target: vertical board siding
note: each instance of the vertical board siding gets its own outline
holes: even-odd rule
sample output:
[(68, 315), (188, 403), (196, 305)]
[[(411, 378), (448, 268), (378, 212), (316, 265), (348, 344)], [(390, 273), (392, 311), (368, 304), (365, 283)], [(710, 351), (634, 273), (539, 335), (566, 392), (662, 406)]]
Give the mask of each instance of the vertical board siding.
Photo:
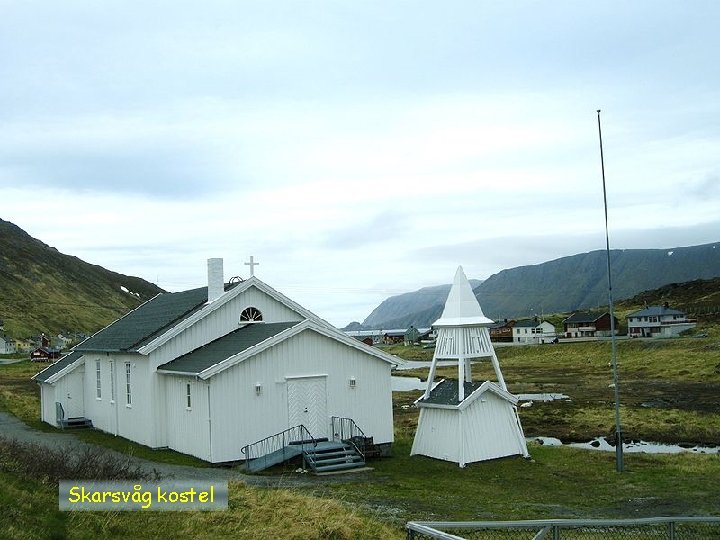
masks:
[(515, 408), (508, 402), (493, 393), (486, 392), (463, 409), (446, 409), (427, 407), (421, 408), (418, 426), (411, 453), (464, 464), (513, 455), (527, 455), (525, 442), (517, 420)]
[(40, 383), (41, 415), (41, 421), (46, 422), (54, 426), (57, 426), (56, 417), (55, 402), (59, 400), (56, 399), (56, 384), (50, 384), (42, 382)]
[(457, 410), (430, 408), (423, 407), (420, 411), (418, 426), (411, 451), (411, 455), (419, 454), (443, 460), (455, 462), (460, 462), (460, 440), (459, 415)]
[(462, 411), (463, 441), (463, 452), (467, 463), (513, 455), (522, 455), (526, 453), (525, 443), (519, 428), (514, 407), (510, 403), (494, 394), (486, 391), (481, 399), (477, 399)]
[[(189, 378), (177, 376), (163, 376), (160, 383), (165, 387), (166, 403), (166, 414), (167, 434), (166, 445), (171, 448), (180, 452), (193, 455), (207, 461), (211, 461), (210, 448), (210, 429), (208, 409), (208, 385), (204, 382)], [(187, 386), (189, 382), (191, 389), (191, 408), (187, 409)]]
[[(153, 447), (157, 446), (154, 430), (154, 413), (148, 362), (148, 358), (137, 354), (116, 354), (110, 355), (85, 355), (85, 371), (93, 375), (84, 378), (85, 410), (85, 417), (91, 419), (95, 428), (112, 434), (116, 434), (137, 442)], [(125, 362), (131, 362), (132, 407), (126, 407), (125, 370)], [(96, 397), (95, 361), (100, 359), (101, 371), (101, 383), (102, 395), (100, 400)], [(111, 403), (111, 392), (110, 359), (114, 360), (116, 389), (115, 396), (115, 403)]]
[[(219, 462), (243, 459), (240, 448), (291, 427), (288, 412), (287, 377), (302, 377), (326, 375), (327, 411), (326, 423), (329, 427), (331, 416), (351, 417), (368, 436), (373, 436), (376, 443), (392, 442), (393, 436), (390, 365), (379, 359), (372, 357), (310, 330), (306, 330), (222, 372), (211, 378), (212, 444), (212, 461)], [(352, 390), (349, 385), (350, 376), (356, 378), (356, 387)], [(254, 389), (258, 383), (263, 387), (259, 396)]]
[(464, 357), (480, 357), (491, 356), (493, 353), (493, 349), (490, 339), (489, 330), (484, 327), (439, 327), (435, 355), (436, 358), (450, 358), (454, 359)]
[(54, 426), (58, 426), (57, 421), (56, 402), (60, 402), (64, 409), (66, 418), (73, 416), (87, 416), (84, 401), (84, 366), (78, 366), (74, 370), (62, 377), (54, 383), (41, 383), (41, 420)]

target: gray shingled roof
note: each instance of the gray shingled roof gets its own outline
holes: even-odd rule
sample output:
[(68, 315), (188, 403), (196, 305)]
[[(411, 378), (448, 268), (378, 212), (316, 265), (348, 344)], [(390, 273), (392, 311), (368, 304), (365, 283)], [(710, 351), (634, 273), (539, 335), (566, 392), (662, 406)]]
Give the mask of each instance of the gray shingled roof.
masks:
[[(435, 386), (427, 399), (422, 399), (417, 403), (425, 403), (445, 405), (456, 405), (460, 404), (458, 390), (458, 381), (454, 380), (446, 379)], [(464, 387), (465, 399), (484, 383), (479, 381), (477, 382), (465, 382)]]
[(59, 360), (34, 376), (33, 379), (39, 382), (45, 382), (52, 376), (73, 363), (81, 357), (83, 354), (77, 351), (73, 351), (68, 354), (59, 359)]
[(574, 313), (563, 321), (565, 323), (572, 323), (595, 322), (600, 318), (608, 312), (597, 312), (585, 311), (583, 312), (578, 312)]
[(134, 351), (167, 328), (184, 319), (204, 305), (207, 301), (207, 287), (182, 292), (161, 294), (142, 305), (75, 347), (76, 351), (94, 351), (107, 352)]
[(628, 314), (627, 317), (657, 316), (670, 315), (685, 315), (685, 313), (681, 311), (669, 308), (662, 306), (650, 306), (641, 310)]
[(272, 323), (258, 323), (247, 325), (203, 346), (158, 367), (158, 371), (171, 371), (196, 375), (218, 363), (232, 356), (240, 353), (272, 337), (289, 328), (301, 323), (300, 321)]
[(533, 319), (527, 319), (523, 320), (519, 320), (515, 322), (514, 327), (525, 328), (525, 327), (530, 328), (534, 328), (542, 324), (543, 321), (541, 321)]

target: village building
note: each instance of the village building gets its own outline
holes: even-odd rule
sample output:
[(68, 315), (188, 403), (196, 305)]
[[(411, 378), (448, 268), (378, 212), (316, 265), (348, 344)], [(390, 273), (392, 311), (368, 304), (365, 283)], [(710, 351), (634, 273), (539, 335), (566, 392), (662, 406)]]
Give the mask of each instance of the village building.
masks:
[(513, 342), (513, 327), (515, 323), (515, 320), (504, 319), (503, 321), (496, 322), (492, 325), (488, 327), (491, 341), (496, 342)]
[(382, 331), (382, 343), (386, 345), (392, 345), (397, 344), (404, 343), (407, 330), (405, 327), (401, 329), (391, 329)]
[(628, 329), (628, 337), (677, 337), (684, 331), (696, 327), (696, 321), (687, 318), (686, 312), (670, 308), (668, 304), (661, 306), (650, 306), (627, 315)]
[(59, 349), (43, 346), (38, 347), (31, 351), (30, 356), (30, 360), (34, 362), (53, 362), (59, 359), (61, 355)]
[(550, 322), (536, 319), (528, 319), (516, 321), (512, 328), (513, 337), (512, 340), (514, 343), (533, 344), (538, 344), (551, 343), (557, 341), (557, 336), (555, 328)]
[(181, 292), (160, 294), (73, 348), (72, 352), (34, 377), (41, 387), (41, 420), (58, 427), (85, 421), (98, 429), (155, 448), (166, 447), (213, 463), (232, 462), (274, 450), (269, 444), (257, 445), (260, 441), (290, 442), (290, 437), (328, 443), (348, 432), (370, 439), (382, 452), (393, 442), (391, 371), (399, 362), (396, 358), (353, 339), (252, 275), (249, 279), (224, 283), (222, 259), (208, 260), (208, 286)]
[[(425, 392), (415, 403), (421, 410), (411, 453), (453, 462), (463, 468), (469, 463), (514, 455), (528, 456), (525, 440), (517, 411), (517, 397), (508, 391), (488, 331), (493, 322), (485, 316), (461, 267), (457, 271), (441, 317), (433, 325), (437, 333), (436, 345)], [(497, 381), (472, 381), (472, 361), (487, 360), (491, 362)], [(438, 361), (456, 361), (458, 372), (457, 380), (434, 381)]]
[[(609, 312), (595, 311), (580, 311), (574, 313), (563, 321), (564, 331), (565, 338), (607, 337), (611, 336), (611, 321)], [(614, 322), (616, 336), (619, 330), (619, 321), (615, 317)]]
[(17, 352), (17, 348), (16, 341), (8, 335), (0, 333), (0, 354), (12, 354)]

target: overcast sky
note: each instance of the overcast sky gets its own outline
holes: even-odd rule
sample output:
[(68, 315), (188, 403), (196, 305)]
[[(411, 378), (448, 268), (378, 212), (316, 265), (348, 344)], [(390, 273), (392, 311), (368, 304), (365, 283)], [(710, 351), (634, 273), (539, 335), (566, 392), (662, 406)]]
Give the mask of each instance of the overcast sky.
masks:
[(259, 278), (338, 326), (364, 319), (386, 296), (451, 281), (460, 263), (470, 278), (483, 279), (505, 268), (537, 263), (605, 247), (604, 220), (596, 109), (601, 109), (612, 248), (664, 248), (720, 241), (720, 59), (720, 3), (713, 1), (362, 1), (62, 1), (0, 0), (0, 216), (59, 250), (121, 273), (140, 276), (172, 292), (205, 285), (207, 257), (224, 257), (226, 277), (249, 274), (245, 262), (254, 254)]

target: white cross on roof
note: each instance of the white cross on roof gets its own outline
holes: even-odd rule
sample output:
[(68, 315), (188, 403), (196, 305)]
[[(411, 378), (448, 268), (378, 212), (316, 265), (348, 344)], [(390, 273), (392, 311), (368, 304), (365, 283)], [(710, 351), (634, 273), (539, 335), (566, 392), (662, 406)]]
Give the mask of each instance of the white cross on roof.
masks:
[(251, 277), (254, 276), (254, 266), (261, 264), (254, 261), (254, 256), (250, 255), (250, 261), (244, 263), (245, 265), (250, 266), (250, 273)]

